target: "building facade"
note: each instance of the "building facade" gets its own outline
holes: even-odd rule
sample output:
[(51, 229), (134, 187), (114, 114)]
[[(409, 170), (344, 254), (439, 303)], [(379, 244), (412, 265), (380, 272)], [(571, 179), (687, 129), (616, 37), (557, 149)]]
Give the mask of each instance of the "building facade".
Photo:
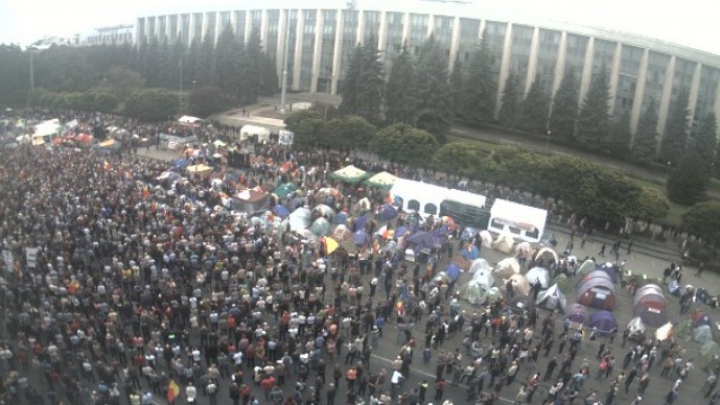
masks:
[(276, 57), (278, 74), (282, 77), (284, 55), (287, 40), (288, 87), (296, 91), (339, 93), (342, 89), (344, 76), (353, 47), (358, 43), (365, 43), (374, 35), (388, 71), (406, 43), (412, 55), (417, 55), (423, 42), (432, 33), (446, 51), (448, 68), (452, 68), (455, 57), (466, 63), (483, 35), (490, 50), (492, 70), (498, 84), (497, 113), (506, 79), (512, 72), (526, 93), (536, 77), (549, 95), (555, 94), (565, 73), (572, 69), (578, 82), (581, 102), (588, 90), (593, 77), (605, 69), (610, 79), (610, 112), (616, 119), (628, 112), (634, 133), (641, 114), (652, 100), (658, 108), (659, 122), (658, 131), (662, 136), (669, 111), (681, 92), (688, 93), (690, 115), (694, 131), (700, 118), (712, 111), (720, 118), (720, 56), (652, 39), (601, 29), (575, 26), (567, 23), (511, 20), (478, 10), (419, 2), (409, 9), (396, 9), (377, 1), (370, 7), (318, 0), (320, 6), (327, 2), (328, 8), (298, 9), (298, 3), (278, 0), (277, 9), (271, 0), (262, 9), (251, 8), (223, 11), (182, 13), (138, 18), (135, 28), (135, 42), (154, 37), (190, 41), (208, 36), (216, 40), (225, 25), (231, 25), (239, 41), (246, 41), (253, 29), (259, 31), (265, 50)]
[(96, 28), (93, 33), (85, 37), (83, 41), (83, 45), (98, 45), (117, 44), (132, 43), (135, 30), (133, 25), (118, 25), (109, 27)]

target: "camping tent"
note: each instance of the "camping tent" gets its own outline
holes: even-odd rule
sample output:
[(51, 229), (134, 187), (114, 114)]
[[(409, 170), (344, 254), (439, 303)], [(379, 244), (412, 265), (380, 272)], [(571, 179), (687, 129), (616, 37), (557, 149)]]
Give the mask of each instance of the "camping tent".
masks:
[(499, 235), (497, 239), (493, 242), (493, 248), (496, 250), (506, 254), (511, 252), (514, 244), (514, 239), (510, 233), (504, 233)]
[(616, 307), (615, 287), (607, 273), (603, 271), (596, 270), (584, 276), (577, 285), (577, 302), (586, 306), (598, 309), (612, 310)]
[(642, 287), (637, 290), (633, 299), (633, 307), (635, 316), (639, 317), (648, 325), (655, 327), (661, 326), (667, 322), (667, 301), (664, 295), (662, 288), (653, 284), (649, 284)]
[(585, 275), (590, 273), (591, 272), (596, 270), (596, 267), (594, 261), (590, 259), (584, 261), (581, 265), (578, 270), (578, 274)]
[(270, 140), (270, 130), (266, 128), (258, 126), (250, 125), (246, 125), (241, 128), (240, 140), (242, 141), (252, 137), (256, 136), (258, 141), (261, 142), (265, 141), (266, 142)]
[(494, 281), (489, 271), (487, 270), (478, 270), (473, 276), (473, 277), (461, 290), (461, 296), (472, 304), (480, 304), (488, 299), (495, 301), (501, 297), (500, 290), (492, 286)]
[(635, 317), (628, 322), (627, 328), (629, 332), (629, 336), (631, 336), (639, 334), (644, 334), (646, 329), (645, 325), (640, 317)]
[(487, 270), (491, 271), (492, 269), (488, 262), (485, 259), (479, 258), (477, 259), (476, 259), (470, 264), (468, 272), (471, 274), (473, 274), (479, 270)]
[(356, 167), (352, 165), (349, 165), (330, 174), (330, 178), (336, 179), (351, 184), (355, 184), (361, 181), (367, 177), (367, 172)]
[(318, 236), (325, 236), (329, 234), (331, 226), (330, 222), (325, 217), (318, 217), (313, 223), (310, 228), (313, 233)]
[(283, 199), (289, 198), (291, 195), (298, 188), (292, 183), (284, 183), (279, 186), (273, 190), (273, 192), (278, 198)]
[(617, 283), (617, 274), (618, 270), (612, 263), (608, 262), (604, 264), (601, 264), (603, 265), (597, 267), (597, 270), (601, 270), (607, 273), (610, 277), (613, 283)]
[(710, 316), (705, 312), (701, 310), (695, 310), (691, 315), (692, 324), (693, 328), (693, 339), (697, 342), (704, 343), (713, 340), (712, 329), (712, 322)]
[(264, 211), (270, 209), (270, 195), (264, 192), (260, 192), (253, 189), (245, 189), (235, 195), (231, 204), (232, 209), (250, 214), (261, 211)]
[(542, 307), (551, 310), (558, 310), (562, 313), (564, 313), (567, 304), (567, 300), (560, 290), (557, 284), (555, 284), (546, 290), (539, 293), (536, 303), (539, 307)]
[(520, 273), (520, 266), (516, 258), (512, 257), (508, 257), (500, 261), (497, 265), (493, 272), (495, 276), (505, 279), (509, 278), (514, 275)]
[(572, 304), (567, 310), (566, 319), (575, 324), (574, 327), (576, 329), (580, 327), (586, 323), (588, 319), (588, 314), (587, 307), (581, 304)]
[(592, 314), (589, 319), (589, 326), (595, 329), (599, 332), (603, 332), (608, 333), (612, 331), (617, 328), (617, 322), (612, 312), (602, 310), (604, 311), (599, 311)]
[(446, 268), (445, 272), (449, 277), (452, 281), (456, 281), (460, 274), (460, 267), (455, 264), (451, 264)]
[(484, 231), (480, 231), (479, 235), (481, 240), (482, 246), (488, 248), (492, 247), (492, 235), (486, 230), (482, 230)]
[(506, 283), (511, 283), (513, 289), (515, 294), (522, 295), (527, 295), (530, 293), (531, 287), (528, 281), (525, 277), (520, 274), (516, 274), (511, 276), (511, 277), (507, 279)]
[(488, 229), (497, 233), (511, 232), (514, 237), (530, 242), (539, 242), (542, 236), (544, 230), (547, 217), (547, 211), (501, 199), (497, 199), (491, 208)]
[(311, 223), (311, 212), (308, 208), (300, 207), (291, 213), (286, 221), (286, 224), (289, 225), (291, 231), (295, 231), (295, 232), (303, 230), (309, 227)]
[(481, 284), (487, 286), (487, 288), (492, 287), (494, 283), (494, 279), (492, 275), (490, 270), (486, 269), (480, 269), (473, 274), (472, 280)]
[(662, 341), (668, 340), (674, 336), (674, 325), (671, 323), (673, 322), (669, 322), (664, 325), (656, 330), (655, 336), (657, 340)]
[(547, 255), (553, 258), (556, 263), (560, 260), (556, 252), (551, 248), (547, 247), (544, 247), (539, 250), (535, 256), (535, 260), (539, 260), (537, 259)]
[(548, 270), (540, 267), (534, 267), (525, 274), (525, 278), (529, 281), (531, 285), (533, 285), (539, 282), (542, 289), (548, 288), (550, 278)]
[(350, 229), (345, 225), (338, 225), (334, 230), (332, 233), (332, 236), (335, 240), (343, 242), (344, 241), (349, 241), (352, 237), (352, 233)]
[(390, 189), (398, 179), (397, 177), (385, 171), (374, 175), (364, 182), (369, 186), (386, 189)]

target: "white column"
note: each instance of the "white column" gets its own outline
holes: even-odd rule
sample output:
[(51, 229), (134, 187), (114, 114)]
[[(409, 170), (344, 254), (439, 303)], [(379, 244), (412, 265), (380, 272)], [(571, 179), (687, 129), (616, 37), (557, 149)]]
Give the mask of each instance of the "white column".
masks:
[(214, 40), (214, 44), (217, 44), (217, 41), (223, 29), (222, 24), (220, 12), (216, 12), (215, 15), (215, 25)]
[(616, 99), (617, 94), (620, 71), (620, 67), (622, 51), (622, 44), (618, 42), (614, 53), (612, 66), (611, 68), (609, 80), (610, 94), (609, 107), (609, 111), (611, 115), (614, 111), (614, 107)]
[(195, 13), (190, 13), (189, 16), (188, 37), (188, 46), (194, 41), (197, 34), (195, 28)]
[(231, 11), (230, 14), (230, 22), (234, 35), (236, 35), (237, 25), (237, 15), (235, 11)]
[(456, 16), (453, 22), (453, 29), (451, 39), (450, 50), (450, 54), (448, 63), (449, 63), (448, 71), (452, 71), (459, 49), (460, 37), (460, 17)]
[(640, 61), (638, 73), (636, 80), (636, 88), (633, 100), (633, 104), (631, 112), (631, 131), (633, 135), (633, 139), (637, 129), (640, 117), (642, 113), (642, 107), (647, 76), (647, 71), (649, 56), (649, 51), (646, 47), (643, 52)]
[(300, 83), (301, 66), (302, 56), (302, 48), (304, 28), (304, 14), (303, 10), (298, 10), (297, 21), (296, 33), (295, 50), (294, 56), (293, 75), (293, 82), (291, 88), (296, 90), (299, 89)]
[(699, 90), (701, 74), (702, 65), (700, 63), (696, 63), (696, 66), (693, 73), (690, 90), (689, 97), (689, 105), (688, 107), (690, 111), (689, 122), (692, 124), (696, 118), (699, 120), (703, 118), (703, 117), (695, 117), (695, 115)]
[(312, 69), (311, 74), (311, 81), (310, 92), (317, 92), (317, 83), (320, 75), (326, 75), (326, 72), (320, 72), (321, 56), (322, 52), (324, 23), (324, 18), (325, 16), (323, 10), (318, 9), (316, 12), (315, 37), (314, 44)]
[(494, 116), (497, 120), (501, 106), (502, 98), (502, 94), (504, 90), (505, 83), (509, 74), (512, 45), (512, 24), (508, 22), (504, 39), (502, 59), (498, 87), (498, 91), (496, 97), (496, 102)]
[(207, 14), (209, 13), (201, 13), (202, 22), (201, 35), (201, 40), (204, 40), (208, 30), (208, 21)]
[[(667, 66), (661, 102), (658, 117), (658, 132), (660, 135), (661, 141), (664, 136), (664, 132), (671, 100), (675, 73), (675, 65), (676, 57), (672, 56)], [(658, 152), (661, 145), (663, 142), (658, 142)]]
[(535, 80), (537, 69), (539, 49), (539, 28), (535, 26), (534, 30), (533, 35), (531, 42), (531, 47), (529, 57), (528, 69), (525, 84), (524, 95), (529, 91), (530, 87)]
[(387, 46), (387, 23), (388, 25), (387, 16), (387, 11), (382, 11), (381, 13), (380, 24), (378, 32), (378, 50), (385, 51)]
[(141, 23), (141, 21), (143, 22), (146, 20), (143, 18), (139, 18), (136, 20), (136, 24), (134, 28), (135, 32), (135, 43), (139, 44), (140, 43), (143, 36), (144, 36), (144, 32), (141, 32), (140, 27), (142, 24), (143, 28), (145, 27), (145, 23)]
[(358, 13), (358, 28), (357, 33), (356, 40), (354, 45), (361, 44), (364, 42), (365, 20), (365, 14), (363, 10), (359, 10)]
[(556, 61), (554, 80), (553, 82), (551, 98), (551, 103), (552, 103), (554, 96), (558, 89), (561, 83), (564, 76), (565, 63), (567, 50), (567, 33), (564, 31), (562, 31), (558, 48), (558, 55)]
[(266, 43), (268, 31), (268, 20), (269, 18), (267, 9), (263, 9), (262, 12), (261, 23), (260, 34), (261, 38), (261, 42), (264, 46)]
[(337, 94), (338, 81), (340, 80), (340, 75), (342, 71), (342, 49), (344, 37), (344, 10), (337, 10), (337, 20), (335, 36), (335, 41), (333, 55), (331, 86), (330, 94)]
[(713, 108), (716, 118), (720, 116), (720, 80), (719, 80), (717, 85), (716, 92), (716, 97), (714, 101), (714, 110)]
[(429, 21), (428, 22), (428, 28), (427, 37), (434, 33), (435, 27), (435, 15), (431, 14), (428, 14)]
[(484, 36), (486, 25), (486, 19), (485, 21), (484, 19), (480, 21), (479, 32), (479, 38), (481, 38)]
[(290, 9), (286, 9), (284, 10), (280, 10), (278, 25), (278, 44), (276, 52), (276, 64), (278, 73), (278, 77), (282, 80), (284, 58), (284, 54), (286, 37), (286, 31), (289, 23), (289, 19)]
[(410, 30), (411, 22), (410, 13), (405, 13), (403, 17), (403, 31), (402, 38), (403, 46), (408, 45), (409, 47), (409, 42)]
[(585, 97), (590, 86), (592, 79), (592, 73), (594, 61), (594, 37), (590, 37), (587, 44), (580, 86), (579, 99), (580, 106), (584, 101)]
[(252, 11), (250, 10), (246, 10), (245, 15), (244, 39), (244, 42), (247, 43), (252, 31)]

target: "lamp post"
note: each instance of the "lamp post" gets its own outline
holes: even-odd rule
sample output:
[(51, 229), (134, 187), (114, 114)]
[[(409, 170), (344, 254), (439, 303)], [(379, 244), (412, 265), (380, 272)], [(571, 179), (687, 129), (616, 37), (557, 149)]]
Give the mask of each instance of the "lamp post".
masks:
[(669, 179), (669, 172), (671, 165), (671, 161), (668, 161), (666, 165), (666, 179)]
[(285, 41), (283, 55), (282, 87), (281, 90), (281, 105), (280, 110), (281, 114), (285, 114), (286, 112), (287, 82), (288, 78), (288, 66), (289, 62), (288, 57), (289, 53), (290, 25), (290, 10), (286, 10), (286, 20)]
[(546, 143), (546, 151), (549, 151), (549, 142), (551, 134), (551, 130), (549, 129), (547, 130)]
[(332, 78), (332, 67), (328, 66), (326, 70), (326, 85), (324, 113), (324, 119), (327, 120), (327, 117), (329, 98), (331, 90)]

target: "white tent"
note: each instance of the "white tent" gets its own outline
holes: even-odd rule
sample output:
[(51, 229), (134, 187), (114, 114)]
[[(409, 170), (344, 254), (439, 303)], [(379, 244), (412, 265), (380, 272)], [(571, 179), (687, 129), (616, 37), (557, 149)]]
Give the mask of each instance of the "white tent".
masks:
[(542, 236), (544, 230), (547, 217), (547, 211), (501, 199), (497, 199), (494, 203), (491, 209), (488, 229), (497, 233), (511, 232), (513, 236), (529, 242), (539, 242)]
[(526, 279), (533, 285), (539, 282), (542, 288), (548, 288), (549, 282), (549, 274), (547, 270), (543, 268), (539, 267), (534, 267), (528, 271), (525, 275)]
[(567, 299), (559, 289), (557, 284), (555, 284), (548, 289), (539, 293), (536, 302), (538, 306), (551, 310), (559, 309), (564, 314), (567, 303)]
[(242, 127), (240, 136), (240, 140), (242, 141), (251, 137), (256, 136), (258, 141), (261, 142), (265, 141), (266, 142), (270, 140), (270, 131), (268, 128), (257, 126), (251, 125), (247, 125)]
[(628, 328), (630, 336), (640, 333), (644, 333), (646, 329), (646, 328), (640, 317), (636, 317), (632, 319), (631, 319), (627, 326), (627, 330)]
[(508, 233), (502, 233), (493, 244), (494, 249), (503, 253), (510, 253), (514, 244), (514, 240), (512, 236)]
[(34, 131), (33, 138), (51, 136), (59, 135), (62, 128), (62, 126), (57, 118), (52, 120), (46, 121), (36, 126)]
[(509, 278), (515, 274), (520, 274), (520, 267), (519, 263), (517, 259), (513, 257), (509, 257), (504, 259), (499, 262), (493, 272), (494, 275), (499, 277), (505, 279)]
[(188, 116), (183, 116), (177, 120), (179, 121), (177, 122), (184, 124), (196, 124), (202, 122), (202, 119), (196, 117)]
[(473, 274), (480, 270), (488, 270), (492, 271), (492, 269), (488, 262), (485, 259), (479, 258), (473, 261), (470, 265), (468, 272), (471, 274)]

